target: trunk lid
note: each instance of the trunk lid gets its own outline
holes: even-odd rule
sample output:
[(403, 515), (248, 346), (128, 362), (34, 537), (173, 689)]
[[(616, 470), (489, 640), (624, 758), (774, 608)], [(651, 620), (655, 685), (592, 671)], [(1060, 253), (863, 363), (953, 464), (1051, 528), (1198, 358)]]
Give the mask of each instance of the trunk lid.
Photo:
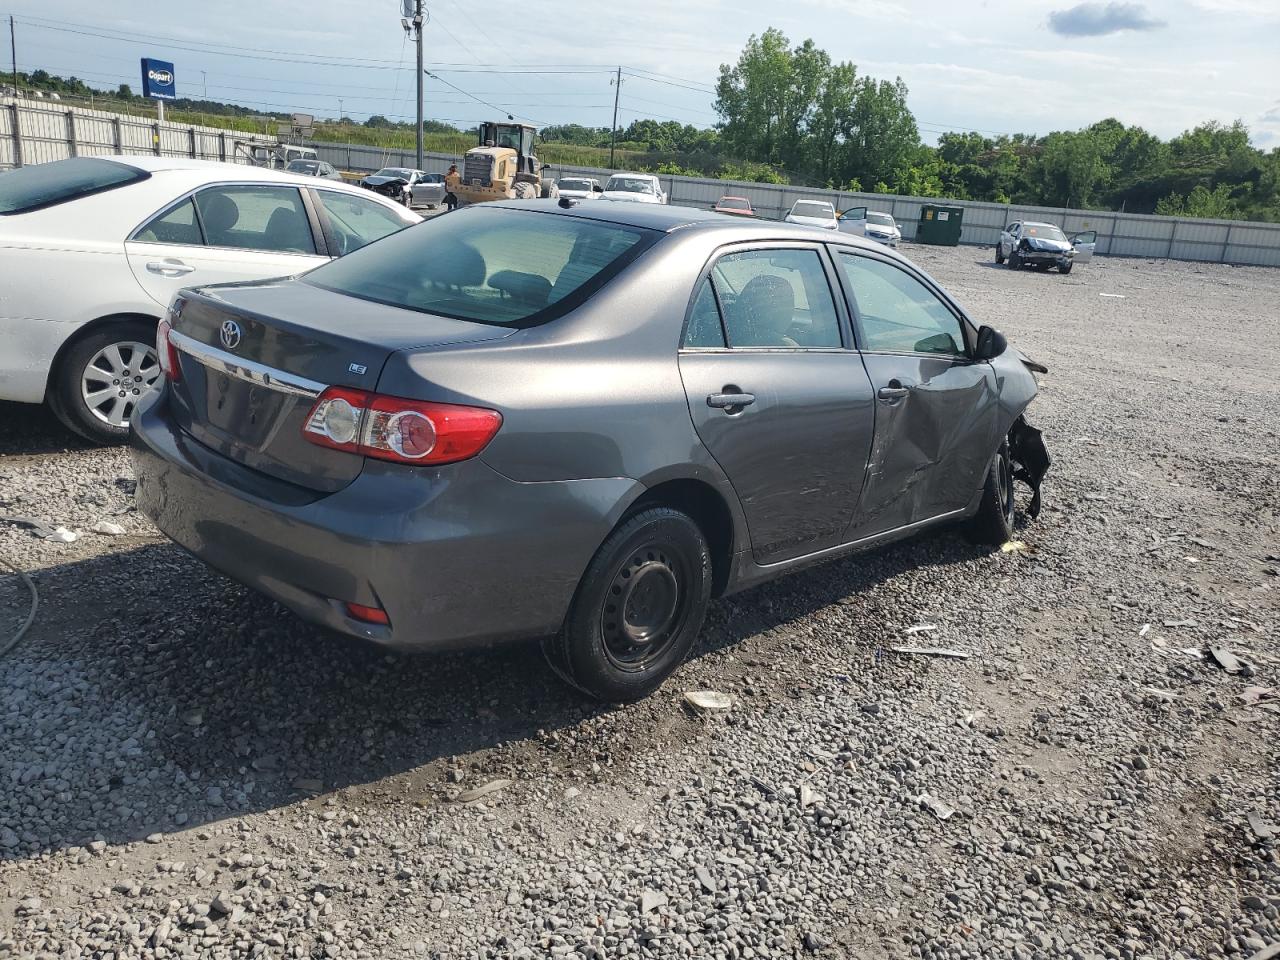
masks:
[(386, 359), (397, 351), (497, 339), (512, 335), (514, 329), (445, 318), (357, 299), (298, 281), (269, 281), (216, 286), (185, 293), (185, 303), (174, 325), (173, 343), (178, 347), (182, 379), (170, 385), (174, 414), (181, 427), (199, 442), (251, 468), (321, 493), (335, 492), (356, 479), (363, 466), (363, 457), (309, 443), (301, 433), (318, 393), (332, 385), (373, 391)]

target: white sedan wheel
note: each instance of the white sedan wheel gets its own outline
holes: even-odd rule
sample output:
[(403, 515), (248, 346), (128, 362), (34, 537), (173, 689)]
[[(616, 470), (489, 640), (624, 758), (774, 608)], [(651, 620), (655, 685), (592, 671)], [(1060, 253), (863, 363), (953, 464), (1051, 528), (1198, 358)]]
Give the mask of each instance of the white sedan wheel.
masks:
[(130, 416), (137, 402), (157, 386), (161, 372), (155, 348), (137, 341), (123, 341), (106, 345), (94, 355), (84, 369), (81, 376), (81, 396), (86, 406), (95, 418), (114, 427), (128, 427)]

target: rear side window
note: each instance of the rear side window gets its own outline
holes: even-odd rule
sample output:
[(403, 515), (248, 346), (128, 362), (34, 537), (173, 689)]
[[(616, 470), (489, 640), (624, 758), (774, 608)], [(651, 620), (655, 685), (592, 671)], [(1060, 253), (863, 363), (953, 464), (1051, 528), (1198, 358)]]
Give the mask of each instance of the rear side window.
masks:
[(298, 189), (290, 187), (229, 185), (208, 188), (196, 194), (196, 202), (209, 246), (240, 248), (283, 253), (316, 254), (314, 238)]
[(307, 274), (303, 281), (359, 298), (438, 315), (499, 325), (528, 326), (555, 318), (580, 305), (656, 240), (656, 232), (562, 215), (498, 209), (495, 203), (422, 223)]
[(724, 348), (726, 344), (718, 306), (710, 279), (703, 280), (692, 308), (682, 344), (685, 348)]
[(731, 347), (810, 348), (840, 348), (842, 344), (838, 320), (830, 288), (818, 251), (805, 249), (777, 249), (727, 254), (719, 259), (712, 271), (715, 288), (724, 309), (724, 323)]
[(150, 174), (134, 167), (96, 158), (72, 158), (48, 163), (21, 167), (0, 177), (0, 215), (21, 214), (145, 180)]

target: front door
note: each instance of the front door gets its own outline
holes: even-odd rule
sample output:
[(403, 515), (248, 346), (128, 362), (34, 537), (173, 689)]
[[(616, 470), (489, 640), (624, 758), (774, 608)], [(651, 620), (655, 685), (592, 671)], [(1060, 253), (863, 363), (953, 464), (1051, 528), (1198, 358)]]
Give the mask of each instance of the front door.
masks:
[(138, 229), (124, 246), (133, 275), (149, 296), (164, 308), (183, 287), (230, 281), (262, 279), (297, 274), (327, 261), (327, 257), (319, 256), (312, 226), (297, 188), (271, 185), (212, 185), (164, 210)]
[(855, 315), (864, 362), (876, 396), (874, 441), (858, 511), (852, 525), (850, 540), (877, 534), (960, 510), (970, 503), (983, 482), (993, 450), (998, 396), (992, 366), (968, 359), (963, 320), (925, 280), (898, 263), (867, 253), (839, 252), (837, 258)]
[(1074, 263), (1086, 262), (1092, 259), (1096, 247), (1097, 231), (1090, 230), (1072, 236), (1070, 240), (1075, 250)]
[(862, 362), (844, 335), (831, 288), (834, 281), (820, 248), (806, 243), (729, 252), (719, 257), (698, 290), (680, 350), (680, 368), (693, 421), (700, 438), (730, 480), (745, 512), (754, 560), (761, 565), (785, 560), (839, 543), (854, 513), (873, 434), (873, 396)]

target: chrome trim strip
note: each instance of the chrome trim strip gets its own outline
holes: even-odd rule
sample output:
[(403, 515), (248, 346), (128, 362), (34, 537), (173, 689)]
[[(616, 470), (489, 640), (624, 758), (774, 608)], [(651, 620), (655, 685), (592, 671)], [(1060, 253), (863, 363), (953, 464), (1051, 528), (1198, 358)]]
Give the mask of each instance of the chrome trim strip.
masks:
[(168, 338), (175, 348), (185, 353), (206, 367), (248, 383), (281, 393), (315, 399), (327, 388), (325, 384), (284, 372), (257, 362), (242, 358), (200, 342), (187, 335), (171, 330)]

